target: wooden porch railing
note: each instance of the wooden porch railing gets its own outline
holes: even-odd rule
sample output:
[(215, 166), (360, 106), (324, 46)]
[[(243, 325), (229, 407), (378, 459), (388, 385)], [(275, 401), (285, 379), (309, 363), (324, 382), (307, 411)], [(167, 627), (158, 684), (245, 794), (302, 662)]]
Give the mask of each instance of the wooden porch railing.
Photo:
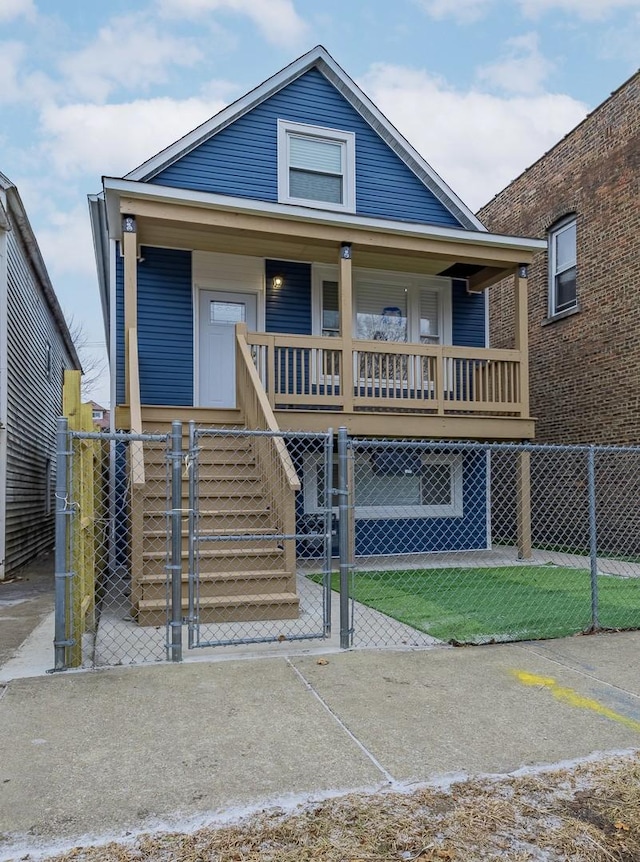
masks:
[[(300, 490), (301, 484), (283, 438), (278, 436), (252, 437), (257, 463), (261, 471), (273, 514), (277, 521), (276, 529), (284, 535), (295, 535), (295, 492)], [(276, 432), (280, 430), (263, 387), (246, 340), (246, 325), (240, 323), (236, 328), (236, 371), (237, 403), (244, 415), (246, 426), (253, 430)], [(284, 540), (286, 571), (295, 571), (295, 544), (293, 540)]]
[(523, 365), (519, 351), (373, 341), (352, 341), (351, 356), (345, 356), (342, 339), (252, 332), (246, 335), (246, 341), (272, 409), (302, 409), (309, 407), (342, 411), (347, 400), (342, 381), (347, 361), (353, 370), (353, 410), (399, 410), (438, 415), (466, 413), (489, 416), (501, 415), (526, 416), (521, 399), (523, 375), (529, 373)]

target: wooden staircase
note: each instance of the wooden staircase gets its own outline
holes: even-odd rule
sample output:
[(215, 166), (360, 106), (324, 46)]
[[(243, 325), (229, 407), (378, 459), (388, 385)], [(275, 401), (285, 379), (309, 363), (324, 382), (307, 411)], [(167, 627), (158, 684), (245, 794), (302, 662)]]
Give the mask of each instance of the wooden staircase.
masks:
[[(270, 461), (274, 439), (217, 435), (199, 436), (198, 474), (197, 535), (214, 538), (199, 544), (199, 620), (203, 623), (237, 623), (261, 620), (293, 619), (299, 616), (299, 599), (296, 591), (295, 540), (279, 540), (271, 536), (295, 531), (295, 491), (281, 481), (278, 486)], [(145, 444), (144, 455), (145, 483), (132, 490), (132, 596), (133, 614), (141, 626), (163, 626), (167, 618), (167, 473), (166, 446), (159, 444)], [(188, 478), (183, 469), (182, 590), (184, 616), (188, 609)], [(184, 437), (183, 452), (188, 450), (188, 440)], [(149, 431), (165, 431), (156, 424)]]

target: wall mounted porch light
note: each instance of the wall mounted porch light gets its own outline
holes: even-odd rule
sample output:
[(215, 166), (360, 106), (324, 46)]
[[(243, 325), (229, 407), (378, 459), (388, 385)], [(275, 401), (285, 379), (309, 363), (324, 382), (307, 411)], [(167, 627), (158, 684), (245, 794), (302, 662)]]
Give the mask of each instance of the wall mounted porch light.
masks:
[(275, 275), (272, 279), (272, 286), (275, 291), (281, 289), (284, 283), (284, 277), (281, 275)]

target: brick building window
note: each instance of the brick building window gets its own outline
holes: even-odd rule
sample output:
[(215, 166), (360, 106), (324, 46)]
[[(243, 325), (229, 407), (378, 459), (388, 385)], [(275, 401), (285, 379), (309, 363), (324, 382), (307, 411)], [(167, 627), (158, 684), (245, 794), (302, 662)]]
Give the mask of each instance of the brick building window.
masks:
[(550, 229), (548, 237), (549, 241), (549, 317), (553, 317), (570, 310), (577, 308), (576, 275), (576, 217), (569, 217), (559, 222)]

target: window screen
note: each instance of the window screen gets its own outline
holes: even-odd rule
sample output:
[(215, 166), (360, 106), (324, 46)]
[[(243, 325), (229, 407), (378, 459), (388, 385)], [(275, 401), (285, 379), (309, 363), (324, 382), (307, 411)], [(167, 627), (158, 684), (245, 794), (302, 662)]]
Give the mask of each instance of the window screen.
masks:
[(310, 137), (291, 135), (289, 154), (289, 193), (290, 197), (343, 204), (343, 144)]

